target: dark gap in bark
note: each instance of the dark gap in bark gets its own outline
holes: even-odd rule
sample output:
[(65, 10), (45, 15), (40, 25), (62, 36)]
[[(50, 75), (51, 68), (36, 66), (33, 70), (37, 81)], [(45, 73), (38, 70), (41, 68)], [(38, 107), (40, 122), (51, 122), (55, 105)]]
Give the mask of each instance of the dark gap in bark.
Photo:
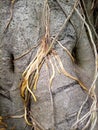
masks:
[(15, 70), (14, 59), (14, 56), (11, 52), (10, 55), (10, 69), (14, 74)]
[(78, 59), (77, 52), (77, 47), (75, 46), (72, 51), (72, 56), (74, 57), (75, 61), (74, 61), (77, 65), (79, 61)]
[(53, 96), (54, 96), (58, 93), (62, 92), (64, 90), (70, 88), (68, 87), (73, 87), (73, 86), (78, 84), (78, 82), (74, 81), (76, 82), (73, 82), (65, 86), (64, 86), (57, 88), (57, 91), (56, 89), (53, 93), (52, 91)]
[(1, 89), (0, 94), (0, 96), (9, 100), (12, 102), (12, 99), (11, 99), (9, 91), (8, 92), (5, 88), (4, 90), (0, 85), (0, 91)]

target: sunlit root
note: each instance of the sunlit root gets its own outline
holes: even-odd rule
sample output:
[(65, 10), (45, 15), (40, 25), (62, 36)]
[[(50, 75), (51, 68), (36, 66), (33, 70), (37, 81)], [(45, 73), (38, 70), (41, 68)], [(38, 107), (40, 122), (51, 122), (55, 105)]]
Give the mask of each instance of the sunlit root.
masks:
[(22, 76), (23, 76), (23, 80), (21, 86), (21, 94), (24, 99), (25, 95), (25, 90), (28, 89), (28, 90), (32, 95), (35, 101), (36, 101), (36, 99), (34, 95), (28, 85), (28, 83), (30, 75), (34, 73), (35, 75), (36, 73), (35, 79), (35, 83), (34, 88), (35, 90), (38, 79), (39, 75), (39, 71), (41, 67), (40, 64), (41, 66), (46, 55), (46, 52), (47, 48), (43, 40), (42, 41), (39, 51), (38, 49), (38, 51), (37, 55), (35, 57), (31, 62), (24, 72)]
[(53, 64), (51, 60), (52, 59), (49, 59), (50, 65), (51, 63), (52, 70), (52, 74), (50, 80), (50, 87), (51, 87), (53, 79), (54, 79), (55, 75), (55, 69)]
[(88, 92), (88, 90), (86, 86), (77, 78), (68, 73), (65, 69), (59, 56), (59, 54), (58, 56), (55, 52), (55, 57), (57, 60), (61, 69), (61, 72), (66, 76), (78, 82), (83, 89), (84, 90)]
[(28, 120), (27, 116), (27, 112), (26, 108), (27, 109), (24, 105), (25, 108), (24, 118), (26, 122), (29, 126), (33, 126), (32, 125)]
[[(57, 43), (65, 50), (72, 60), (74, 62), (75, 59), (74, 58), (68, 49), (61, 44), (60, 41), (56, 40)], [(53, 36), (52, 39), (54, 39)]]
[[(24, 103), (25, 107), (25, 112), (24, 117), (26, 121), (27, 124), (30, 125), (32, 124), (28, 121), (27, 112), (27, 107), (26, 105), (28, 101), (27, 102), (26, 97), (28, 96), (27, 94), (27, 90), (33, 98), (35, 102), (37, 101), (36, 97), (33, 92), (33, 89), (36, 90), (38, 81), (40, 75), (40, 71), (42, 67), (45, 62), (47, 63), (48, 62), (50, 63), (50, 68), (52, 72), (52, 75), (50, 76), (49, 85), (51, 88), (53, 80), (55, 77), (55, 71), (58, 69), (60, 73), (61, 73), (70, 78), (78, 82), (83, 90), (88, 91), (88, 90), (81, 81), (77, 78), (68, 73), (65, 69), (61, 60), (59, 56), (55, 50), (51, 49), (49, 53), (47, 53), (48, 46), (44, 46), (45, 44), (45, 42), (42, 42), (40, 48), (37, 53), (36, 55), (29, 65), (26, 69), (23, 74), (23, 80), (21, 86), (21, 94), (24, 100), (25, 104)], [(29, 86), (29, 79), (32, 74), (33, 74), (33, 82), (32, 86)], [(56, 65), (57, 67), (54, 66)], [(53, 61), (52, 59), (53, 57)], [(47, 62), (46, 61), (47, 58)]]
[[(30, 109), (28, 109), (28, 106), (29, 102), (31, 99), (30, 97), (32, 96), (35, 102), (37, 101), (36, 95), (34, 93), (38, 86), (37, 86), (40, 75), (40, 71), (44, 63), (47, 63), (49, 69), (48, 69), (51, 73), (51, 75), (49, 79), (49, 87), (53, 87), (52, 86), (53, 81), (56, 76), (56, 72), (57, 70), (60, 75), (61, 73), (67, 77), (72, 79), (78, 82), (82, 89), (88, 92), (88, 90), (86, 86), (76, 77), (73, 76), (66, 71), (64, 67), (60, 57), (57, 53), (55, 49), (56, 48), (53, 48), (54, 43), (59, 44), (61, 48), (63, 48), (65, 51), (69, 56), (72, 60), (73, 61), (74, 61), (74, 57), (71, 54), (69, 50), (65, 47), (57, 40), (59, 35), (66, 26), (68, 21), (69, 21), (74, 11), (77, 4), (78, 0), (76, 1), (74, 6), (70, 14), (65, 21), (60, 30), (54, 38), (52, 38), (50, 37), (49, 22), (50, 11), (48, 3), (48, 1), (46, 0), (45, 3), (44, 9), (44, 13), (43, 13), (45, 17), (44, 17), (43, 21), (45, 29), (45, 33), (41, 40), (40, 41), (42, 42), (40, 42), (38, 50), (35, 56), (23, 73), (22, 76), (22, 82), (20, 88), (21, 95), (24, 101), (24, 107), (25, 111), (24, 116), (25, 120), (28, 125), (32, 125), (33, 127), (33, 122), (32, 122), (28, 120), (32, 118), (31, 117), (29, 113), (30, 111)], [(19, 58), (23, 57), (26, 54), (30, 52), (28, 50), (28, 52), (20, 56)], [(51, 91), (51, 88), (50, 89)], [(30, 108), (30, 105), (29, 107)]]

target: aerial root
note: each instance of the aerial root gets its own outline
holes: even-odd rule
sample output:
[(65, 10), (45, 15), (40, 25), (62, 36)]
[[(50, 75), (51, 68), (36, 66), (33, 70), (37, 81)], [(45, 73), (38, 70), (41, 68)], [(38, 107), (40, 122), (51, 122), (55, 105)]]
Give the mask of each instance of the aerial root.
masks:
[[(78, 0), (76, 1), (72, 10), (70, 14), (65, 21), (60, 30), (54, 38), (52, 36), (52, 43), (50, 39), (51, 39), (51, 38), (49, 34), (49, 19), (48, 15), (50, 14), (49, 6), (47, 4), (48, 4), (47, 0), (46, 0), (46, 4), (44, 9), (45, 16), (45, 20), (47, 21), (44, 21), (45, 23), (46, 32), (44, 36), (41, 40), (41, 42), (38, 49), (37, 53), (34, 58), (30, 63), (23, 73), (22, 75), (23, 79), (21, 86), (21, 95), (24, 100), (24, 104), (25, 112), (24, 117), (28, 125), (33, 125), (33, 122), (29, 122), (28, 117), (29, 115), (30, 117), (31, 120), (31, 116), (29, 114), (28, 116), (28, 105), (27, 107), (28, 102), (26, 99), (27, 96), (27, 99), (31, 96), (33, 97), (34, 101), (37, 101), (37, 99), (34, 93), (33, 93), (37, 88), (38, 81), (40, 76), (40, 71), (44, 63), (46, 63), (46, 58), (48, 62), (49, 63), (51, 71), (51, 75), (49, 79), (49, 83), (50, 87), (51, 87), (54, 79), (56, 75), (56, 70), (57, 70), (59, 74), (63, 74), (67, 77), (78, 82), (82, 89), (88, 92), (88, 90), (86, 86), (76, 77), (72, 76), (71, 74), (66, 71), (64, 67), (60, 57), (54, 49), (53, 51), (53, 46), (55, 42), (59, 44), (62, 49), (64, 49), (74, 63), (74, 58), (71, 54), (69, 50), (60, 43), (57, 39), (59, 35), (66, 26), (72, 15), (74, 11), (78, 11), (76, 9), (77, 3), (78, 5)], [(32, 74), (32, 83), (30, 83), (30, 78)], [(20, 56), (20, 58), (25, 55), (26, 54), (24, 54)], [(83, 121), (84, 120), (86, 116), (84, 115)], [(87, 116), (90, 114), (89, 112)], [(29, 53), (29, 52), (30, 51), (26, 52)], [(51, 90), (51, 88), (49, 89)], [(81, 111), (80, 112), (81, 114)]]
[(13, 17), (13, 12), (14, 4), (16, 0), (11, 0), (11, 2), (10, 13), (10, 17), (7, 23), (3, 32), (4, 33), (5, 33), (9, 26)]
[[(37, 84), (39, 77), (39, 73), (42, 66), (41, 61), (42, 63), (41, 59), (43, 59), (43, 56), (41, 56), (41, 53), (32, 64), (31, 63), (28, 69), (27, 69), (23, 75), (25, 75), (24, 80), (21, 87), (21, 95), (24, 97), (26, 87), (29, 92), (30, 92), (34, 99), (35, 102), (36, 100), (36, 98), (30, 88), (28, 84), (28, 81), (31, 74), (34, 73), (34, 78), (33, 76), (34, 80), (34, 84), (33, 87), (35, 91), (36, 89)], [(59, 69), (59, 72), (63, 73), (64, 75), (78, 82), (83, 89), (87, 91), (88, 91), (88, 90), (79, 79), (75, 77), (70, 74), (65, 70), (61, 60), (59, 56), (60, 55), (57, 55), (56, 51), (52, 50), (54, 51), (51, 52), (53, 57), (55, 61), (57, 61), (58, 61), (58, 64), (61, 70), (61, 72)], [(50, 56), (49, 59), (48, 59), (50, 63), (52, 70), (52, 76), (50, 78), (50, 87), (52, 84), (52, 82), (55, 76), (55, 70), (54, 63), (53, 65), (51, 58), (50, 60)], [(57, 66), (56, 62), (55, 62), (55, 65)], [(56, 67), (56, 68), (58, 69), (58, 67)]]
[[(48, 54), (47, 51), (46, 45), (45, 47), (43, 43), (45, 42), (42, 42), (42, 46), (41, 44), (40, 48), (37, 53), (33, 60), (31, 62), (23, 73), (23, 80), (21, 86), (21, 94), (26, 104), (26, 102), (27, 102), (25, 98), (27, 96), (28, 96), (26, 92), (28, 91), (33, 98), (36, 103), (37, 100), (35, 94), (34, 95), (33, 90), (36, 90), (37, 89), (37, 85), (40, 74), (40, 71), (43, 65), (46, 61), (47, 58), (47, 60), (50, 64), (51, 67), (50, 68), (52, 71), (52, 75), (50, 77), (49, 81), (49, 85), (52, 86), (53, 79), (55, 78), (55, 65), (58, 72), (63, 74), (68, 77), (76, 81), (80, 84), (81, 88), (82, 88), (87, 91), (88, 91), (87, 89), (80, 80), (77, 80), (79, 79), (75, 77), (68, 73), (65, 69), (61, 60), (61, 59), (55, 50), (52, 49)], [(24, 116), (26, 121), (28, 125), (31, 125), (28, 120), (27, 117), (27, 106), (25, 106), (25, 112)], [(33, 84), (31, 87), (29, 84), (29, 79), (32, 74), (33, 74)], [(66, 51), (69, 55), (68, 51), (69, 50)], [(71, 58), (71, 55), (70, 56)]]
[(24, 112), (25, 110), (24, 114), (24, 118), (26, 122), (29, 126), (32, 126), (32, 123), (29, 122), (27, 116), (27, 109), (25, 105), (24, 108)]
[[(74, 63), (75, 59), (74, 58), (68, 49), (61, 44), (61, 42), (56, 39), (56, 41), (66, 52), (70, 57)], [(50, 38), (55, 39), (53, 37)]]
[(97, 111), (96, 113), (97, 109), (96, 111), (97, 108), (96, 103), (97, 105), (97, 100), (95, 91), (96, 85), (95, 86), (96, 82), (97, 78), (98, 78), (97, 63), (97, 52), (95, 44), (93, 38), (91, 30), (88, 24), (78, 10), (75, 8), (75, 10), (80, 18), (83, 22), (86, 27), (87, 30), (89, 35), (92, 46), (94, 51), (95, 61), (95, 72), (94, 76), (93, 81), (88, 92), (88, 94), (86, 98), (82, 104), (79, 111), (77, 115), (77, 120), (74, 124), (73, 126), (76, 126), (78, 123), (83, 122), (83, 118), (84, 116), (86, 120), (88, 117), (86, 114), (81, 118), (80, 117), (81, 112), (83, 108), (87, 101), (88, 101), (89, 97), (91, 97), (92, 101), (92, 103), (90, 107), (90, 109), (88, 113), (89, 113), (89, 118), (86, 124), (83, 128), (82, 130), (85, 130), (89, 125), (90, 123), (90, 130), (93, 130), (96, 124), (97, 118)]
[(29, 89), (28, 80), (27, 83), (27, 89), (31, 94), (35, 102), (37, 101), (36, 97), (30, 88)]
[(51, 87), (53, 79), (54, 79), (55, 75), (55, 69), (53, 64), (50, 58), (49, 57), (49, 61), (51, 65), (52, 69), (52, 74), (50, 80), (50, 87)]
[(87, 91), (88, 93), (88, 90), (86, 86), (77, 78), (68, 73), (65, 69), (59, 56), (59, 54), (58, 56), (55, 52), (55, 57), (58, 62), (59, 65), (62, 73), (66, 76), (78, 82), (83, 90)]

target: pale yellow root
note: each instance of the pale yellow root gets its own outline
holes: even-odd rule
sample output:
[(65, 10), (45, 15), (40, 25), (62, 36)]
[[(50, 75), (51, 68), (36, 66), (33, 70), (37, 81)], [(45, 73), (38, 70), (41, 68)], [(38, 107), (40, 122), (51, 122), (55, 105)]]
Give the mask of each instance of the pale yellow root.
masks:
[(49, 61), (50, 63), (52, 68), (52, 72), (53, 72), (50, 78), (50, 87), (51, 87), (55, 74), (55, 69), (51, 59), (49, 57)]
[[(65, 50), (72, 60), (74, 63), (75, 59), (74, 58), (68, 49), (61, 44), (60, 41), (56, 40), (56, 43), (57, 41), (59, 45)], [(52, 39), (54, 39), (53, 36)]]
[(25, 113), (24, 114), (24, 118), (26, 122), (29, 126), (32, 126), (32, 124), (28, 121), (27, 116), (27, 111), (25, 105), (24, 107)]
[(64, 68), (60, 58), (59, 55), (56, 54), (55, 56), (58, 62), (62, 72), (64, 75), (78, 82), (83, 89), (88, 92), (88, 90), (86, 86), (84, 86), (84, 84), (77, 78), (69, 74)]

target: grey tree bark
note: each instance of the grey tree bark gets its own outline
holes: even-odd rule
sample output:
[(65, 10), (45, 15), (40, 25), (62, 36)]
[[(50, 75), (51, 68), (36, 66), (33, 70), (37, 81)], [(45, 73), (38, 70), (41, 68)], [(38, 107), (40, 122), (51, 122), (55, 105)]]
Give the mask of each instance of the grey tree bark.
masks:
[[(11, 1), (9, 0), (3, 0), (5, 1), (0, 0), (0, 40), (1, 38), (0, 45), (0, 78), (0, 116), (5, 117), (4, 121), (8, 125), (7, 130), (11, 130), (12, 128), (16, 130), (29, 130), (33, 128), (25, 123), (24, 117), (20, 118), (6, 118), (10, 116), (20, 115), (24, 113), (24, 106), (23, 101), (20, 95), (20, 90), (19, 85), (22, 77), (22, 73), (34, 57), (38, 48), (38, 47), (35, 48), (29, 53), (23, 57), (17, 60), (13, 60), (15, 59), (24, 53), (33, 46), (36, 45), (44, 34), (42, 14), (44, 5), (44, 0), (16, 0), (13, 10), (13, 17), (9, 26), (7, 30), (3, 33), (4, 30), (10, 17), (10, 13)], [(56, 71), (55, 77), (52, 84), (51, 91), (51, 95), (49, 88), (49, 73), (46, 67), (46, 64), (44, 63), (41, 69), (40, 77), (38, 82), (37, 89), (35, 92), (37, 98), (37, 102), (34, 102), (32, 98), (30, 107), (33, 118), (46, 130), (70, 130), (72, 125), (74, 124), (76, 120), (77, 114), (81, 106), (87, 95), (87, 94), (81, 87), (78, 82), (67, 77), (62, 74), (60, 74)], [(75, 11), (71, 18), (71, 22), (68, 22), (67, 27), (63, 29), (58, 38), (62, 45), (67, 48), (74, 57), (76, 61), (73, 63), (69, 55), (57, 43), (54, 47), (57, 52), (62, 60), (65, 70), (72, 75), (76, 77), (80, 80), (89, 88), (93, 80), (95, 68), (94, 69), (95, 63), (95, 58), (92, 46), (88, 36), (82, 20), (80, 18)], [(63, 0), (59, 0), (59, 4), (56, 0), (48, 0), (50, 9), (50, 34), (52, 38), (58, 33), (66, 18), (65, 13), (69, 15), (73, 7), (75, 0), (69, 0), (71, 1)], [(89, 111), (91, 103), (90, 97), (82, 111), (81, 116), (85, 115)], [(82, 130), (83, 126), (85, 125), (85, 121), (77, 125), (77, 130)], [(77, 6), (78, 10), (82, 13), (81, 7)], [(52, 62), (54, 57), (51, 57)], [(61, 9), (60, 5), (62, 6), (63, 10)]]

